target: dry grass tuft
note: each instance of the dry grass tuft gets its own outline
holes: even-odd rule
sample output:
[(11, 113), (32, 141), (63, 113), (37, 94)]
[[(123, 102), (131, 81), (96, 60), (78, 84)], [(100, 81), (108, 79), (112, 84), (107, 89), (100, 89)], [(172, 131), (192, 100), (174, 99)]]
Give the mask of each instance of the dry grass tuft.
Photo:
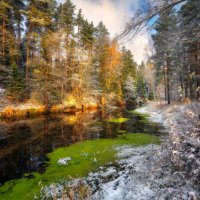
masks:
[(53, 113), (58, 113), (62, 112), (64, 108), (63, 107), (62, 105), (54, 105), (50, 108), (50, 112)]
[(15, 111), (14, 107), (11, 107), (9, 106), (5, 108), (2, 112), (2, 117), (11, 118), (13, 116), (14, 116), (16, 111)]
[(41, 106), (25, 108), (15, 108), (11, 106), (6, 107), (3, 111), (2, 111), (0, 116), (2, 117), (0, 118), (7, 118), (5, 119), (13, 118), (11, 119), (15, 118), (14, 119), (25, 117), (38, 115), (43, 114), (46, 112), (46, 108), (45, 106)]
[(96, 103), (91, 103), (87, 104), (85, 108), (88, 110), (94, 110), (98, 109), (98, 104)]
[(186, 97), (188, 98), (183, 99), (182, 102), (188, 105), (189, 104), (191, 104), (191, 102), (190, 98)]

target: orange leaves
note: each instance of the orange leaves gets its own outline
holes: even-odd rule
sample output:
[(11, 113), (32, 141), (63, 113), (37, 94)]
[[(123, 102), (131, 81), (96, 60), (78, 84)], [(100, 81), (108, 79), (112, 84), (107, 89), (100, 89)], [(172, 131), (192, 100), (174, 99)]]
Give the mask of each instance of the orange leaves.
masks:
[(106, 62), (106, 69), (104, 69), (106, 76), (106, 85), (109, 90), (111, 85), (112, 79), (113, 81), (118, 74), (119, 76), (119, 74), (121, 70), (119, 66), (120, 66), (121, 60), (121, 54), (118, 49), (118, 45), (116, 41), (113, 41), (108, 49), (108, 52)]
[(111, 45), (108, 49), (108, 59), (111, 61), (108, 63), (110, 66), (111, 67), (116, 67), (120, 64), (121, 54), (118, 49), (118, 45), (116, 41), (113, 41)]

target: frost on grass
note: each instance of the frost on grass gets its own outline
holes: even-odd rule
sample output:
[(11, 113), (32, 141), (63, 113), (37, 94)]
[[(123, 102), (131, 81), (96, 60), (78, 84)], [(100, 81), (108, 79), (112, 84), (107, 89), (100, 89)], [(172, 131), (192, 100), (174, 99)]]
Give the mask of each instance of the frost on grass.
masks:
[(59, 159), (57, 163), (59, 164), (57, 165), (68, 165), (70, 163), (71, 159), (70, 157), (65, 157), (67, 158), (63, 158)]
[(82, 199), (86, 200), (89, 199), (90, 195), (90, 190), (84, 180), (78, 179), (74, 179), (76, 180), (73, 180), (66, 182), (64, 180), (59, 183), (54, 183), (47, 187), (48, 186), (43, 187), (39, 196), (37, 196), (33, 199), (39, 199), (37, 200), (45, 199), (49, 199), (64, 200), (62, 199), (68, 200), (72, 200), (70, 199), (77, 200)]
[(106, 166), (102, 167), (103, 166), (99, 167), (98, 171), (89, 173), (89, 175), (82, 179), (74, 179), (70, 181), (63, 181), (59, 183), (50, 185), (49, 187), (45, 187), (42, 189), (40, 199), (50, 198), (59, 199), (65, 198), (66, 199), (74, 195), (74, 199), (87, 199), (98, 200), (96, 199), (109, 200), (113, 199), (118, 200), (128, 200), (133, 199), (137, 200), (144, 199), (154, 199), (155, 195), (155, 191), (154, 188), (151, 188), (151, 181), (153, 180), (151, 174), (152, 173), (151, 169), (154, 157), (153, 156), (160, 147), (156, 145), (150, 145), (138, 147), (134, 146), (128, 146), (124, 146), (116, 147), (118, 160), (116, 163), (110, 163)]
[(163, 145), (161, 146), (150, 145), (138, 147), (130, 146), (116, 147), (117, 152), (118, 162), (102, 167), (100, 167), (98, 171), (94, 173), (91, 172), (88, 176), (82, 179), (77, 179), (70, 182), (65, 181), (59, 184), (43, 189), (44, 195), (47, 194), (52, 198), (62, 199), (63, 194), (68, 196), (64, 199), (70, 198), (70, 195), (77, 195), (75, 199), (109, 200), (113, 199), (118, 200), (153, 200), (151, 199), (162, 200), (168, 199), (173, 200), (198, 200), (200, 196), (200, 136), (199, 117), (200, 107), (199, 102), (188, 105), (174, 105), (170, 106), (164, 105), (156, 105), (149, 107), (148, 106), (139, 111), (150, 114), (150, 119), (156, 122), (160, 122), (165, 127), (167, 134), (163, 136)]
[[(155, 191), (154, 188), (151, 188), (151, 178), (152, 180), (151, 173), (152, 173), (151, 169), (152, 165), (149, 165), (152, 161), (154, 153), (159, 149), (159, 146), (153, 145), (149, 145), (145, 147), (139, 147), (127, 146), (119, 147), (117, 148), (119, 161), (118, 162), (118, 166), (114, 168), (109, 168), (104, 171), (98, 174), (99, 178), (98, 190), (94, 192), (91, 199), (96, 200), (98, 199), (107, 200), (113, 199), (118, 200), (126, 200), (133, 199), (131, 200), (148, 199), (154, 199), (155, 195)], [(102, 179), (103, 174), (111, 174), (112, 176), (108, 179)], [(111, 173), (115, 171), (115, 173)], [(92, 177), (92, 175), (89, 176)]]
[(148, 106), (141, 109), (141, 112), (145, 112), (151, 115), (150, 119), (154, 121), (158, 121), (163, 124), (168, 134), (163, 139), (163, 146), (162, 151), (158, 154), (157, 163), (155, 163), (158, 172), (155, 175), (156, 184), (161, 186), (157, 190), (157, 195), (158, 199), (179, 199), (183, 200), (187, 199), (194, 200), (199, 199), (200, 195), (200, 123), (199, 119), (200, 111), (200, 102), (194, 102), (188, 105), (184, 104), (175, 105), (175, 104), (170, 106), (164, 105), (160, 105)]

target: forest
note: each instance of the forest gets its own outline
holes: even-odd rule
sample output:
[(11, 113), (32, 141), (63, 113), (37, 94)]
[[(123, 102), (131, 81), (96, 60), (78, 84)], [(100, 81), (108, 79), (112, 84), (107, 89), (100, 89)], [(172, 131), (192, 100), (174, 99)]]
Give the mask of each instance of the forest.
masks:
[[(152, 37), (152, 43), (155, 53), (148, 56), (148, 61), (139, 65), (135, 62), (131, 51), (119, 45), (117, 38), (110, 38), (109, 33), (103, 22), (99, 22), (98, 26), (96, 27), (84, 17), (81, 10), (77, 11), (75, 6), (70, 0), (62, 4), (57, 4), (55, 0), (41, 1), (36, 0), (34, 1), (20, 0), (14, 1), (10, 0), (1, 2), (0, 18), (1, 22), (0, 71), (1, 91), (4, 92), (7, 98), (13, 101), (20, 102), (25, 102), (29, 100), (49, 107), (53, 105), (79, 106), (87, 104), (86, 106), (98, 105), (102, 103), (110, 104), (112, 98), (117, 104), (125, 104), (125, 102), (137, 102), (137, 99), (150, 100), (164, 97), (170, 105), (170, 100), (198, 99), (200, 95), (199, 87), (200, 83), (199, 76), (200, 72), (199, 39), (199, 28), (198, 1), (189, 1), (179, 9), (170, 6), (156, 21), (151, 28), (153, 30)], [(131, 33), (131, 26), (135, 21), (127, 24), (124, 34)]]
[[(103, 5), (105, 2), (113, 7), (126, 4), (133, 13), (126, 22), (122, 32), (114, 34), (109, 33), (110, 27), (106, 27), (105, 23), (101, 18), (97, 25), (84, 16), (84, 11), (72, 0), (0, 0), (0, 199), (18, 199), (22, 200), (39, 199), (60, 199), (81, 200), (85, 199), (120, 200), (152, 200), (172, 199), (197, 200), (200, 196), (200, 185), (199, 181), (200, 173), (200, 131), (199, 127), (200, 111), (200, 0), (143, 0), (121, 1), (101, 0), (87, 3)], [(148, 46), (144, 48), (143, 62), (136, 62), (134, 51), (128, 48), (122, 41), (133, 42), (136, 36), (144, 34), (148, 35)]]
[(63, 105), (63, 107), (71, 107), (73, 106), (80, 107), (85, 104), (85, 107), (98, 105), (102, 102), (114, 100), (116, 104), (124, 104), (125, 99), (132, 101), (139, 97), (143, 98), (152, 97), (153, 90), (147, 92), (147, 87), (144, 78), (140, 69), (144, 69), (144, 63), (141, 64), (141, 68), (139, 68), (134, 60), (132, 53), (124, 47), (121, 48), (116, 40), (109, 37), (109, 32), (101, 21), (96, 28), (92, 22), (88, 22), (84, 17), (81, 10), (77, 12), (75, 6), (71, 1), (67, 1), (59, 6), (54, 0), (46, 1), (20, 1), (1, 1), (1, 55), (0, 59), (1, 63), (1, 86), (5, 91), (7, 98), (20, 103), (30, 101), (44, 105), (48, 108), (54, 105)]

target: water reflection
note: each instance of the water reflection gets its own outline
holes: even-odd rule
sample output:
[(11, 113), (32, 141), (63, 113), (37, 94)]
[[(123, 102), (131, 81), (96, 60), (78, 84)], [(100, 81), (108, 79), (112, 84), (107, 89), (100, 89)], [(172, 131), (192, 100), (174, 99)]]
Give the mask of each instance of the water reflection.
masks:
[(46, 154), (53, 151), (56, 148), (66, 146), (73, 143), (87, 139), (106, 138), (111, 138), (116, 136), (119, 130), (124, 130), (128, 132), (150, 132), (157, 133), (157, 127), (155, 130), (149, 125), (139, 121), (141, 119), (128, 113), (116, 112), (116, 117), (127, 115), (126, 116), (131, 119), (125, 123), (118, 124), (105, 122), (106, 118), (111, 117), (104, 112), (100, 111), (98, 112), (93, 112), (77, 113), (73, 115), (63, 114), (47, 116), (41, 116), (35, 119), (30, 119), (14, 121), (13, 122), (7, 121), (0, 122), (0, 184), (12, 179), (24, 177), (25, 173), (27, 177), (32, 171), (42, 173), (45, 169), (45, 161), (47, 161)]

